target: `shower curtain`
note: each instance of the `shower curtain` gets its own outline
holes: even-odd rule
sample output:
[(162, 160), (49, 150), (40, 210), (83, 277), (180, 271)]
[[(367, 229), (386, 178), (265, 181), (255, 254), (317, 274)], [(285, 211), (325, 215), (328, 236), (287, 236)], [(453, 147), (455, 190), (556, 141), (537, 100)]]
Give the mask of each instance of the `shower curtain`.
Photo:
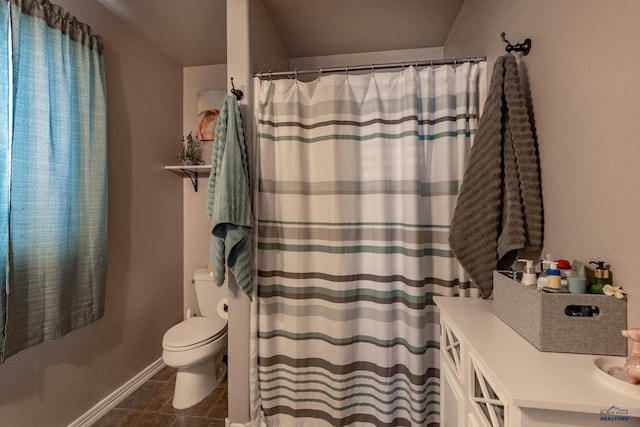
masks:
[(413, 67), (387, 73), (325, 75), (313, 81), (256, 79), (257, 100), (257, 299), (255, 310), (257, 373), (259, 387), (254, 402), (268, 426), (436, 426), (439, 418), (438, 318), (432, 296), (470, 294), (470, 280), (448, 247), (448, 230), (478, 118), (480, 64), (465, 63), (457, 66), (428, 67), (419, 71)]

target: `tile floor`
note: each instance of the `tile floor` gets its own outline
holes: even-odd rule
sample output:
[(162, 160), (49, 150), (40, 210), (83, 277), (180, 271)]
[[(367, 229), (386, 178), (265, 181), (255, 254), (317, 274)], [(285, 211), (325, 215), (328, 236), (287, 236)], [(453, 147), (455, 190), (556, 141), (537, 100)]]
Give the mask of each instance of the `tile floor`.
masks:
[(125, 399), (92, 426), (95, 427), (225, 427), (225, 419), (228, 415), (227, 404), (228, 394), (226, 378), (222, 384), (200, 403), (188, 409), (178, 410), (172, 407), (172, 402), (176, 371), (174, 368), (165, 367), (158, 373)]

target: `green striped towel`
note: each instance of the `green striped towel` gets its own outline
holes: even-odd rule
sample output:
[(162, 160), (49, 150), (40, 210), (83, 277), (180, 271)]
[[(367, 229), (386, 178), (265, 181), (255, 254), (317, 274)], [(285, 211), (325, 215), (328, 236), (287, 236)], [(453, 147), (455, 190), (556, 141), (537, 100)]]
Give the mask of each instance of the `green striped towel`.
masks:
[(237, 99), (233, 96), (227, 96), (219, 115), (215, 133), (211, 172), (209, 178), (207, 193), (206, 213), (211, 219), (210, 257), (213, 273), (214, 282), (219, 286), (223, 284), (225, 277), (225, 263), (233, 274), (239, 287), (252, 299), (253, 285), (253, 218), (251, 213), (249, 163), (245, 132)]

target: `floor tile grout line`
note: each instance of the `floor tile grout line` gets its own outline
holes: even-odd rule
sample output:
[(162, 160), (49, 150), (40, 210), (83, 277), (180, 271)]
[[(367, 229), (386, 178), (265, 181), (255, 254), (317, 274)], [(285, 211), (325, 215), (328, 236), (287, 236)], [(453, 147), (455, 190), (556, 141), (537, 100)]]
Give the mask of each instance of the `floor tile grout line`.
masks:
[[(118, 419), (114, 425), (110, 425), (110, 427), (123, 427), (130, 426), (128, 419), (132, 417), (157, 416), (169, 416), (173, 418), (173, 422), (167, 427), (178, 427), (180, 424), (180, 420), (193, 419), (205, 420), (210, 426), (212, 421), (214, 426), (224, 422), (227, 416), (228, 406), (228, 401), (227, 378), (225, 378), (222, 384), (214, 392), (213, 401), (208, 406), (204, 414), (198, 413), (181, 412), (182, 410), (173, 411), (162, 410), (172, 404), (173, 392), (159, 407), (147, 408), (130, 408), (117, 406), (102, 417), (104, 418), (113, 411), (126, 411), (126, 413), (122, 418)], [(160, 379), (149, 379), (144, 384), (153, 383), (159, 385), (162, 384), (171, 384), (175, 385), (175, 373), (166, 378), (166, 375)], [(217, 417), (211, 415), (216, 412), (223, 417)], [(153, 388), (153, 384), (149, 385)], [(136, 390), (132, 395), (138, 391)]]

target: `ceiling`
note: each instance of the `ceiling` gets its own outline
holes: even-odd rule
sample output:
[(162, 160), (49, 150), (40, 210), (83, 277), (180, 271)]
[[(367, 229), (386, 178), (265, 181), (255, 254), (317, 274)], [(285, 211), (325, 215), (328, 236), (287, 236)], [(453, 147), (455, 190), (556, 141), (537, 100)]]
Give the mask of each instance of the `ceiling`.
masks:
[[(261, 0), (277, 31), (290, 58), (418, 48), (438, 47), (443, 45), (462, 5), (463, 0)], [(98, 0), (106, 7), (126, 22), (175, 62), (183, 67), (226, 63), (226, 0), (154, 0), (152, 4), (147, 0)]]

